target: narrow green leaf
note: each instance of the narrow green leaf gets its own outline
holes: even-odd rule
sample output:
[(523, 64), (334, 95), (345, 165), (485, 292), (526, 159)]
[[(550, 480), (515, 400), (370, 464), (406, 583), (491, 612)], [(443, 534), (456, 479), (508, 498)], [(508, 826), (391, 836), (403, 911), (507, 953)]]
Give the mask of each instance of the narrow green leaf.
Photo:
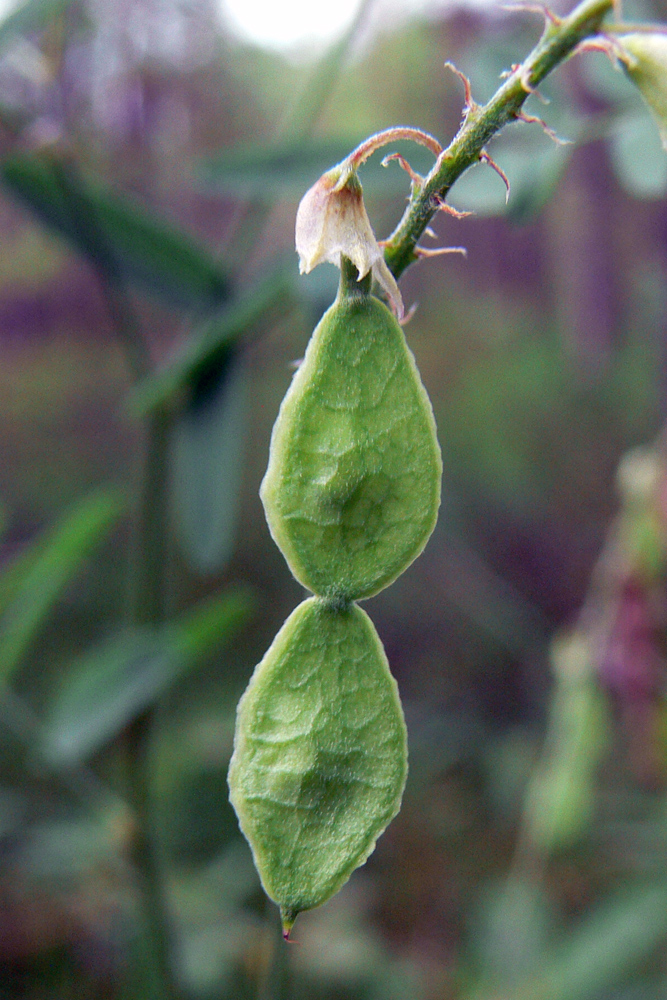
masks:
[(67, 674), (47, 721), (42, 751), (47, 760), (60, 766), (71, 766), (97, 751), (120, 732), (129, 722), (161, 696), (175, 680), (191, 669), (204, 657), (230, 640), (249, 614), (251, 605), (247, 591), (234, 590), (205, 601), (176, 622), (158, 629), (131, 627), (109, 638), (79, 658)]
[(667, 937), (667, 884), (661, 884), (635, 888), (618, 894), (584, 919), (555, 953), (540, 978), (544, 984), (546, 997), (555, 1000), (588, 1000), (592, 997), (603, 994), (629, 974), (649, 956)]
[(248, 620), (253, 608), (253, 600), (250, 590), (238, 587), (203, 601), (166, 629), (177, 652), (191, 664), (196, 664), (199, 660), (230, 640), (239, 628)]
[(667, 883), (661, 882), (650, 886), (640, 885), (618, 893), (573, 926), (569, 934), (545, 954), (537, 969), (521, 981), (503, 984), (489, 982), (475, 993), (475, 1000), (487, 1000), (491, 996), (496, 1000), (596, 1000), (607, 995), (612, 988), (619, 985), (667, 939)]
[(172, 492), (176, 531), (183, 551), (195, 569), (203, 573), (212, 573), (221, 570), (232, 553), (238, 512), (249, 399), (247, 366), (243, 357), (231, 356), (191, 400), (177, 419), (174, 429), (172, 452)]
[(7, 682), (19, 665), (27, 649), (64, 590), (77, 573), (92, 550), (103, 538), (122, 514), (125, 506), (118, 494), (110, 491), (100, 491), (80, 502), (64, 521), (44, 540), (38, 543), (36, 556), (28, 555), (5, 592), (6, 606), (0, 622), (0, 683)]
[(222, 312), (199, 328), (185, 341), (175, 358), (162, 371), (140, 383), (130, 396), (129, 408), (136, 416), (143, 416), (152, 411), (173, 404), (206, 380), (210, 372), (225, 363), (232, 345), (257, 327), (277, 311), (282, 312), (291, 307), (295, 270), (294, 263), (287, 266), (283, 263), (270, 272), (261, 282), (254, 284), (251, 290), (237, 299)]
[(26, 574), (37, 558), (39, 553), (40, 540), (36, 540), (29, 546), (8, 560), (0, 573), (0, 616), (2, 616), (11, 603), (15, 600)]
[(362, 138), (357, 136), (348, 140), (306, 140), (296, 143), (292, 141), (279, 144), (250, 144), (235, 147), (218, 155), (203, 164), (202, 173), (204, 179), (227, 191), (248, 196), (274, 194), (300, 196), (320, 175), (345, 158)]
[(113, 193), (102, 185), (88, 182), (52, 156), (33, 154), (19, 154), (6, 159), (0, 169), (0, 175), (6, 186), (38, 215), (42, 221), (63, 235), (97, 265), (114, 272), (109, 277), (119, 277), (144, 287), (170, 303), (187, 307), (211, 308), (225, 301), (228, 291), (227, 279), (212, 255), (194, 239), (129, 198)]

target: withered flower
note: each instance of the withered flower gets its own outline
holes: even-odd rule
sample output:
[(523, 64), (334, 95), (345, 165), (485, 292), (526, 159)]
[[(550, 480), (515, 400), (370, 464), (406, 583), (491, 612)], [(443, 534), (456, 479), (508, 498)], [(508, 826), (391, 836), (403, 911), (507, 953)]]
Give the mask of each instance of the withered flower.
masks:
[(396, 282), (386, 263), (373, 231), (364, 205), (362, 189), (354, 167), (347, 160), (322, 175), (301, 199), (296, 218), (296, 248), (299, 255), (301, 273), (308, 273), (321, 262), (331, 262), (340, 268), (342, 255), (346, 257), (356, 266), (360, 280), (370, 272), (386, 293), (396, 315), (402, 319), (404, 312), (402, 298)]

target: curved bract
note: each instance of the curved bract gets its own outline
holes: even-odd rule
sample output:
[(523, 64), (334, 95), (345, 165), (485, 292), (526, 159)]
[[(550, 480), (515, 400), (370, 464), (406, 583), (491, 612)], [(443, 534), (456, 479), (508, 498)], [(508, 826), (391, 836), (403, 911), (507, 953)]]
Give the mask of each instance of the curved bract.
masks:
[(400, 326), (386, 307), (371, 295), (338, 298), (316, 328), (303, 361), (282, 404), (272, 435), (269, 463), (260, 491), (271, 532), (299, 583), (318, 595), (354, 600), (370, 597), (394, 581), (422, 551), (435, 525), (440, 499), (441, 459), (431, 406)]
[(230, 797), (252, 850), (266, 893), (280, 905), (287, 931), (299, 912), (317, 906), (334, 894), (372, 851), (376, 840), (399, 809), (407, 772), (406, 731), (397, 689), (376, 630), (365, 612), (354, 604), (339, 610), (314, 597), (301, 604), (289, 617), (255, 671), (238, 709), (234, 752), (229, 770)]

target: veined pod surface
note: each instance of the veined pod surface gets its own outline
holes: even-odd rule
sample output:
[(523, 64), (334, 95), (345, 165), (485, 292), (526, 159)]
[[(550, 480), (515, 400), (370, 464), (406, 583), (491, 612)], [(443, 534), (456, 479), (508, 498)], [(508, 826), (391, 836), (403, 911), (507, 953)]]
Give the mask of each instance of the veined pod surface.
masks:
[(375, 296), (359, 294), (339, 297), (317, 325), (302, 362), (283, 401), (273, 430), (268, 467), (260, 491), (271, 533), (298, 581), (315, 594), (354, 600), (369, 597), (393, 582), (422, 551), (435, 525), (439, 506), (442, 465), (431, 405), (401, 329), (391, 312)]
[(280, 905), (284, 926), (288, 931), (299, 912), (320, 905), (340, 889), (355, 868), (365, 862), (380, 835), (398, 811), (407, 774), (407, 735), (395, 680), (391, 675), (381, 642), (367, 614), (355, 604), (337, 609), (316, 598), (309, 598), (290, 615), (257, 668), (238, 707), (234, 749), (229, 771), (230, 797), (252, 851), (266, 893)]

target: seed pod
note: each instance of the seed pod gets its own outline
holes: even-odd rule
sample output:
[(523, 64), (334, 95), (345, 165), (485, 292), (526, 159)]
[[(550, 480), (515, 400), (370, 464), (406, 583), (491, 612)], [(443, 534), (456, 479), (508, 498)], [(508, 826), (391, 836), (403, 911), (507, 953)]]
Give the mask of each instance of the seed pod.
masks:
[(315, 594), (346, 600), (368, 598), (393, 582), (422, 551), (435, 525), (440, 499), (441, 459), (431, 406), (399, 324), (386, 307), (371, 295), (340, 295), (315, 329), (302, 363), (281, 406), (272, 435), (269, 462), (260, 492), (271, 532), (298, 581)]
[(406, 730), (395, 681), (390, 673), (382, 645), (369, 616), (354, 604), (338, 609), (314, 597), (303, 602), (289, 617), (256, 670), (238, 708), (234, 750), (229, 772), (231, 800), (250, 846), (266, 893), (279, 904), (287, 933), (299, 912), (316, 906), (330, 899), (372, 852), (375, 842), (399, 809), (407, 772)]

